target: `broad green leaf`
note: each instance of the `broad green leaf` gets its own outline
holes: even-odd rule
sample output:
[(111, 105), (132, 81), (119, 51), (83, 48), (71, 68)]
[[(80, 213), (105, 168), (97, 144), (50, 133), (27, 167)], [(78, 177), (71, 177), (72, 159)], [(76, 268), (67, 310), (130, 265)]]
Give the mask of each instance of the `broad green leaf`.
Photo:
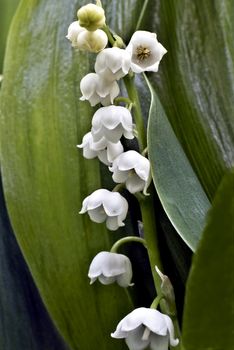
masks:
[(92, 112), (88, 104), (80, 102), (79, 80), (90, 70), (88, 56), (74, 51), (65, 37), (68, 26), (75, 17), (77, 8), (85, 2), (72, 0), (68, 3), (64, 1), (25, 1), (21, 3), (11, 29), (6, 56), (1, 104), (1, 158), (4, 189), (8, 209), (15, 234), (40, 293), (57, 327), (73, 349), (122, 349), (124, 344), (109, 337), (117, 323), (128, 311), (131, 305), (126, 291), (115, 285), (106, 287), (97, 283), (93, 286), (89, 285), (87, 274), (89, 263), (96, 253), (110, 247), (109, 239), (118, 238), (117, 234), (107, 232), (104, 224), (93, 224), (86, 215), (78, 215), (83, 199), (94, 190), (100, 187), (100, 179), (98, 162), (85, 160), (75, 145), (81, 142), (84, 133), (89, 130)]
[(12, 17), (14, 15), (16, 8), (19, 3), (19, 0), (0, 0), (0, 75), (2, 72), (3, 61), (6, 43), (7, 35)]
[(56, 331), (41, 300), (18, 246), (10, 225), (5, 206), (2, 189), (2, 185), (0, 182), (0, 303), (1, 307), (0, 318), (0, 348), (6, 350), (24, 350), (28, 349), (39, 350), (68, 350), (59, 336)]
[(148, 130), (148, 146), (149, 158), (151, 162), (152, 172), (154, 183), (161, 202), (171, 222), (188, 246), (193, 250), (195, 250), (204, 227), (205, 217), (210, 205), (206, 195), (197, 178), (183, 150), (176, 137), (158, 98), (156, 94), (153, 90), (150, 84), (149, 85), (151, 92), (151, 105), (149, 113)]
[(148, 30), (156, 31), (160, 42), (167, 48), (168, 52), (163, 59), (158, 73), (151, 75), (150, 80), (157, 89), (159, 97), (162, 102), (171, 125), (209, 198), (212, 198), (226, 169), (234, 164), (234, 108), (233, 104), (234, 96), (234, 43), (233, 39), (234, 25), (234, 0), (210, 0), (206, 1), (174, 0), (160, 1), (150, 1), (152, 17), (147, 19), (149, 24)]
[(144, 26), (147, 21), (147, 17), (150, 10), (148, 4), (150, 0), (103, 0), (102, 3), (106, 13), (107, 21), (108, 25), (119, 35), (127, 42), (135, 31), (137, 26)]
[(234, 299), (234, 282), (233, 278), (234, 262), (234, 223), (233, 219), (234, 205), (234, 170), (225, 176), (220, 186), (214, 199), (213, 206), (208, 216), (207, 224), (197, 250), (194, 256), (192, 267), (187, 286), (183, 324), (183, 342), (185, 350), (233, 350), (234, 346), (234, 315), (233, 311)]

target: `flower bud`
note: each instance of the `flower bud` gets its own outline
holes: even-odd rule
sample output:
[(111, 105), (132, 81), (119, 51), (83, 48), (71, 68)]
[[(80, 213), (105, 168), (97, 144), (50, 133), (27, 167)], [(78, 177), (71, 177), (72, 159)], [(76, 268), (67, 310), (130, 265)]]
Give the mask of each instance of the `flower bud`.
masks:
[(92, 32), (85, 29), (78, 35), (77, 41), (77, 45), (76, 47), (82, 50), (97, 53), (103, 50), (106, 46), (108, 42), (108, 40), (107, 36), (105, 32), (99, 29), (95, 31)]
[(105, 22), (105, 13), (102, 7), (101, 7), (91, 3), (84, 6), (83, 6), (78, 10), (77, 14), (80, 25), (90, 31), (94, 31), (104, 26)]
[(66, 38), (70, 41), (71, 41), (73, 47), (77, 48), (78, 46), (78, 42), (77, 44), (78, 35), (82, 32), (86, 30), (79, 25), (79, 21), (75, 21), (70, 24), (68, 28), (68, 32)]

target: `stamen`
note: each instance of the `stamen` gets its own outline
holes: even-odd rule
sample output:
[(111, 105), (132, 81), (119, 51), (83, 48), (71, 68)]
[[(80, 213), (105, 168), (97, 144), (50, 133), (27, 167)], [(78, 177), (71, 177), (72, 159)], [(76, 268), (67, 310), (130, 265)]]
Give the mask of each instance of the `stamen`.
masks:
[(149, 328), (146, 327), (143, 334), (141, 339), (144, 341), (147, 341), (149, 337), (150, 333), (151, 332)]
[(146, 59), (150, 56), (151, 52), (149, 48), (145, 47), (144, 47), (140, 45), (141, 46), (138, 46), (136, 50), (137, 56), (140, 61), (142, 61)]

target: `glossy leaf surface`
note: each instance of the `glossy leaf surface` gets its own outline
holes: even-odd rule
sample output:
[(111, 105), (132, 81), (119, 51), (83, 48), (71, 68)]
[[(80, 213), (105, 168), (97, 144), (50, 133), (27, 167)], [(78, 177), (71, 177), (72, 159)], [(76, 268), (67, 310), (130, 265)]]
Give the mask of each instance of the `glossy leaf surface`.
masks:
[(234, 95), (234, 43), (233, 39), (234, 25), (234, 2), (230, 0), (218, 1), (220, 0), (196, 1), (184, 0), (180, 1), (174, 0), (166, 1), (151, 1), (149, 5), (151, 9), (151, 19), (148, 17), (148, 30), (156, 31), (160, 42), (167, 48), (168, 52), (163, 59), (158, 73), (151, 75), (150, 79), (158, 94), (171, 124), (188, 158), (209, 198), (213, 198), (221, 179), (227, 168), (234, 164), (234, 109), (233, 105)]
[(109, 237), (119, 238), (117, 234), (107, 232), (104, 225), (92, 224), (87, 216), (78, 214), (83, 199), (94, 190), (100, 187), (100, 179), (98, 162), (85, 160), (77, 149), (76, 144), (81, 142), (83, 135), (89, 130), (92, 112), (88, 104), (80, 102), (79, 80), (90, 70), (88, 55), (75, 52), (65, 38), (68, 26), (75, 17), (76, 9), (85, 2), (77, 1), (49, 1), (34, 2), (22, 1), (11, 30), (8, 46), (2, 91), (1, 135), (2, 152), (1, 157), (4, 188), (9, 213), (16, 236), (43, 299), (57, 327), (73, 349), (123, 349), (123, 342), (111, 339), (110, 333), (124, 314), (129, 310), (131, 304), (125, 291), (117, 286), (104, 287), (98, 284), (89, 287), (87, 273), (90, 261), (97, 252), (110, 248)]
[(234, 347), (234, 316), (233, 312), (234, 298), (234, 282), (233, 278), (234, 260), (234, 230), (233, 221), (234, 199), (233, 191), (234, 187), (234, 171), (225, 177), (220, 186), (215, 197), (211, 211), (209, 212), (208, 221), (196, 253), (195, 253), (188, 282), (185, 304), (183, 327), (183, 341), (185, 350), (194, 350), (219, 349), (232, 350)]
[(5, 206), (2, 189), (2, 185), (0, 182), (0, 303), (1, 307), (0, 320), (0, 348), (6, 350), (23, 350), (27, 349), (40, 350), (69, 350), (60, 337), (54, 327), (47, 313), (43, 304), (18, 246), (10, 225)]
[(151, 93), (151, 105), (149, 113), (148, 130), (148, 144), (149, 158), (151, 162), (152, 172), (154, 183), (161, 202), (170, 220), (177, 231), (191, 249), (195, 250), (204, 227), (206, 213), (210, 206), (209, 201), (194, 172), (169, 122), (161, 104), (156, 94), (150, 85)]

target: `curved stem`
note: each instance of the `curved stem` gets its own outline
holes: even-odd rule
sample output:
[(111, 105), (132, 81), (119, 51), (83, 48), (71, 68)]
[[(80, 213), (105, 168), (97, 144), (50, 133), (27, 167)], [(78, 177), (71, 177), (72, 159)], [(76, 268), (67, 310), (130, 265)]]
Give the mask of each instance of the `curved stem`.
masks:
[(129, 237), (125, 237), (117, 241), (112, 247), (110, 251), (110, 252), (115, 253), (116, 253), (121, 245), (132, 242), (137, 242), (143, 244), (146, 249), (147, 249), (146, 241), (142, 238), (134, 236), (127, 236)]
[(114, 100), (114, 103), (118, 103), (117, 104), (121, 102), (122, 102), (128, 105), (131, 104), (132, 104), (132, 102), (129, 98), (121, 96), (118, 97), (117, 96)]
[(138, 93), (134, 83), (134, 76), (133, 76), (128, 75), (123, 78), (129, 97), (133, 102), (134, 115), (135, 119), (136, 127), (137, 125), (138, 135), (139, 147), (141, 152), (145, 149), (147, 145), (145, 129), (143, 119)]
[(105, 32), (108, 38), (108, 40), (112, 46), (115, 44), (115, 40), (108, 26), (106, 25), (104, 25), (101, 29)]
[(154, 309), (158, 309), (157, 308), (160, 302), (164, 297), (162, 294), (161, 295), (157, 295), (157, 296), (152, 303), (150, 307), (150, 308)]

